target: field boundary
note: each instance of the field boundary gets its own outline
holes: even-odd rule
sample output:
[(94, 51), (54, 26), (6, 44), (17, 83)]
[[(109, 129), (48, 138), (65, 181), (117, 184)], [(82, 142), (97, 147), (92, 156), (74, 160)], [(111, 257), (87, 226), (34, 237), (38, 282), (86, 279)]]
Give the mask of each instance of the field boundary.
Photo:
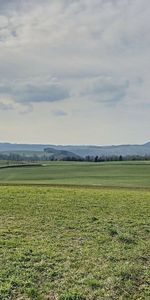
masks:
[(0, 166), (0, 169), (13, 168), (21, 168), (24, 167), (22, 168), (27, 167), (40, 167), (44, 165), (42, 164), (38, 164), (34, 163), (36, 164), (33, 163), (31, 164), (19, 164), (5, 165)]
[(33, 187), (57, 188), (64, 188), (68, 189), (68, 188), (72, 189), (76, 188), (79, 189), (101, 189), (122, 190), (143, 191), (141, 190), (150, 192), (150, 187), (137, 187), (127, 186), (123, 186), (99, 185), (93, 184), (89, 185), (64, 184), (58, 184), (38, 183), (40, 184), (36, 183), (10, 183), (1, 183), (0, 181), (0, 187), (14, 187), (12, 186), (21, 187)]

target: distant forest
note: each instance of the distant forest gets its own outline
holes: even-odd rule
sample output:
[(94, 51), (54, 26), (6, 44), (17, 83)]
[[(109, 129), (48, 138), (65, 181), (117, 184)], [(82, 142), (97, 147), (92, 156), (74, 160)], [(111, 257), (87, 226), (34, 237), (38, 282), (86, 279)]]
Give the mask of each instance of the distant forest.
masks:
[(13, 153), (0, 153), (0, 159), (9, 163), (11, 161), (19, 163), (20, 162), (34, 162), (55, 161), (66, 161), (93, 162), (102, 162), (121, 161), (142, 161), (142, 160), (146, 161), (150, 160), (150, 155), (138, 156), (140, 155), (129, 155), (125, 156), (119, 155), (114, 155), (104, 156), (106, 155), (101, 156), (95, 155), (97, 156), (90, 156), (90, 155), (83, 157), (70, 155), (58, 156), (54, 155), (50, 155), (43, 153), (43, 155), (38, 155), (35, 153), (32, 154), (32, 155)]

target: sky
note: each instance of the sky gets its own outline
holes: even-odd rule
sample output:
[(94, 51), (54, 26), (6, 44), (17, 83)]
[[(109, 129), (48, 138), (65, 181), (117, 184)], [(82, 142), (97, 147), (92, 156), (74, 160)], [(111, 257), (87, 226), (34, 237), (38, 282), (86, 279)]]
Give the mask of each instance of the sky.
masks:
[(150, 36), (149, 32), (150, 26), (150, 0), (29, 0), (0, 0), (0, 142), (63, 144), (83, 144), (108, 145), (113, 144), (144, 143), (150, 140)]

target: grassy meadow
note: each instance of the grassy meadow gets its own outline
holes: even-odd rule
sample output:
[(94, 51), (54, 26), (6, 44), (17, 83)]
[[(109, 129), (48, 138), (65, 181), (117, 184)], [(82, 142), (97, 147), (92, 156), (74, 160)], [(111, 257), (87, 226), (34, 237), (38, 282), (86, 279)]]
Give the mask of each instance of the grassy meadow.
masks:
[(53, 162), (40, 166), (22, 167), (24, 168), (8, 168), (0, 169), (0, 183), (40, 184), (50, 184), (77, 185), (92, 185), (105, 186), (128, 187), (150, 187), (150, 162), (139, 162), (105, 163), (89, 163), (67, 162)]
[(145, 163), (118, 163), (96, 164), (66, 163), (53, 163), (47, 166), (0, 169), (0, 283), (0, 300), (89, 300), (112, 299), (117, 300), (150, 299), (150, 188), (150, 165)]

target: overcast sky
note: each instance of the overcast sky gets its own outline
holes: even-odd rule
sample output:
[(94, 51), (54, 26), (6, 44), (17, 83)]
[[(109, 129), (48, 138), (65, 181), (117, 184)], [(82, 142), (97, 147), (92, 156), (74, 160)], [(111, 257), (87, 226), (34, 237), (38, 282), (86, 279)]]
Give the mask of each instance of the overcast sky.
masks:
[(60, 144), (95, 144), (99, 145), (129, 143), (143, 143), (150, 140), (150, 13), (150, 0), (35, 0), (0, 0), (0, 141)]

